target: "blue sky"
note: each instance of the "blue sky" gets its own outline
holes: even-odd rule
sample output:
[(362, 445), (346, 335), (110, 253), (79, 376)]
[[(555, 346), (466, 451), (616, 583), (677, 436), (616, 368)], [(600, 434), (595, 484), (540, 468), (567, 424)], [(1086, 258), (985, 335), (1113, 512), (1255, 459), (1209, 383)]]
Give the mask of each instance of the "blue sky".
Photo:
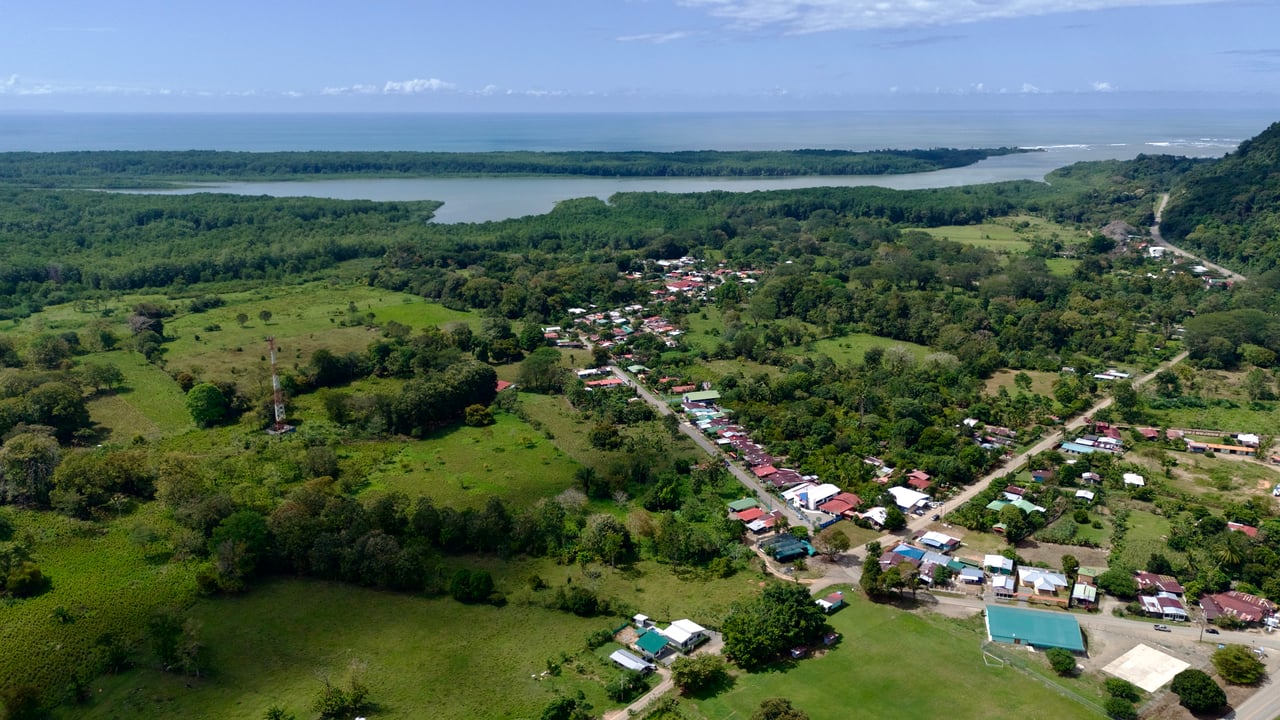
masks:
[(0, 110), (106, 111), (483, 111), (783, 109), (841, 109), (893, 104), (1050, 102), (1076, 104), (1119, 102), (1153, 93), (1188, 99), (1199, 93), (1225, 93), (1246, 103), (1276, 104), (1280, 89), (1280, 2), (1273, 0), (1201, 2), (1155, 0), (441, 0), (348, 2), (280, 0), (197, 2), (190, 0), (0, 0)]

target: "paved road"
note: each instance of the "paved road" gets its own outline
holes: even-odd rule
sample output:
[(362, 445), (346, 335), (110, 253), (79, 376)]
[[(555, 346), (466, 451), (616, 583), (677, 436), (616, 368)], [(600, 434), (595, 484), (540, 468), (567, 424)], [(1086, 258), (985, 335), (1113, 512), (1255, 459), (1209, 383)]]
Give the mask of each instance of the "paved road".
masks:
[(1153, 242), (1182, 257), (1196, 261), (1200, 264), (1213, 270), (1222, 276), (1233, 282), (1243, 282), (1247, 279), (1243, 276), (1197, 256), (1187, 251), (1172, 245), (1165, 240), (1160, 232), (1159, 225), (1163, 211), (1170, 196), (1166, 193), (1161, 195), (1155, 213), (1156, 224), (1149, 229)]
[(695, 427), (686, 422), (680, 413), (673, 411), (672, 407), (647, 389), (628, 373), (619, 367), (610, 365), (609, 370), (617, 377), (623, 380), (635, 389), (639, 396), (652, 406), (662, 415), (675, 415), (681, 419), (679, 429), (707, 454), (719, 460), (724, 460), (728, 470), (740, 483), (754, 494), (763, 507), (772, 509), (781, 508), (792, 526), (802, 526), (813, 530), (813, 524), (809, 519), (789, 505), (772, 495), (757, 478), (735, 463), (729, 462), (717, 445)]

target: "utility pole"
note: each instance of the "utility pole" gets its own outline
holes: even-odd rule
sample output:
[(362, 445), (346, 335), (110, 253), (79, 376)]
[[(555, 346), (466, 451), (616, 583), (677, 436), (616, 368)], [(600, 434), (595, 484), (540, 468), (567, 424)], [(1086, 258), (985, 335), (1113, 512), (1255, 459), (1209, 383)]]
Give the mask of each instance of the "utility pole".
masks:
[(286, 415), (283, 392), (278, 373), (275, 342), (273, 337), (267, 337), (269, 352), (273, 398), (274, 424), (267, 432), (272, 435), (279, 435), (293, 431), (295, 428), (285, 423)]

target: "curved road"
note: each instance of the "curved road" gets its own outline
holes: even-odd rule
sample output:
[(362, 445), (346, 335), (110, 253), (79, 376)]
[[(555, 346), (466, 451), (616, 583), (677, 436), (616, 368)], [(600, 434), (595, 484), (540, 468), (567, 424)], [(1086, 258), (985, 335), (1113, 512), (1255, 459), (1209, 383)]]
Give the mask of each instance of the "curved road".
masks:
[(1155, 225), (1151, 226), (1150, 233), (1153, 242), (1175, 254), (1190, 260), (1193, 260), (1219, 274), (1233, 283), (1243, 282), (1247, 279), (1242, 275), (1229, 270), (1219, 265), (1212, 263), (1189, 252), (1173, 245), (1164, 240), (1159, 228), (1163, 212), (1170, 196), (1166, 193), (1161, 195), (1155, 211)]

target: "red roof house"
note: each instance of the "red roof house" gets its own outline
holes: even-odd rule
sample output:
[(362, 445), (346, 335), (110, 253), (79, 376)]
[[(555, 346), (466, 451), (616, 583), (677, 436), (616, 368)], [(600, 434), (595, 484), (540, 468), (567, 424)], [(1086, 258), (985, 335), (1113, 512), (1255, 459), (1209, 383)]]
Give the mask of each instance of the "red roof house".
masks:
[(753, 507), (741, 511), (736, 514), (738, 519), (743, 522), (750, 522), (765, 516), (767, 513), (759, 507)]
[(1242, 532), (1250, 538), (1256, 538), (1259, 530), (1255, 527), (1232, 521), (1228, 521), (1227, 524), (1227, 529)]
[(1275, 612), (1276, 605), (1268, 600), (1238, 591), (1228, 591), (1226, 592), (1203, 596), (1200, 602), (1206, 618), (1211, 621), (1220, 616), (1226, 615), (1248, 623), (1256, 623)]
[(776, 468), (772, 465), (762, 465), (751, 468), (752, 472), (759, 478), (765, 478), (778, 472)]
[(496, 385), (496, 392), (501, 392), (513, 386), (515, 384), (510, 382), (502, 380), (497, 380)]

